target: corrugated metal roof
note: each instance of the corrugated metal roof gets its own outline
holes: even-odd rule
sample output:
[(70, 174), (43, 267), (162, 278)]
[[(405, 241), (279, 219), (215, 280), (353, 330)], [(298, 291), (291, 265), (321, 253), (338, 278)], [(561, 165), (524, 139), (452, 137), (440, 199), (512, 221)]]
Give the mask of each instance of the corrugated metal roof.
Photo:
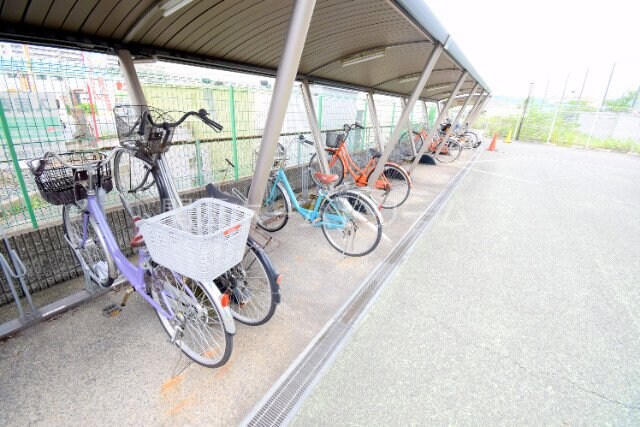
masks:
[[(194, 0), (170, 14), (166, 12), (173, 0), (0, 0), (0, 38), (5, 39), (99, 50), (127, 47), (133, 54), (155, 54), (165, 59), (273, 75), (278, 66), (293, 6), (293, 0)], [(415, 85), (415, 74), (420, 73), (436, 41), (443, 42), (443, 28), (427, 8), (409, 0), (318, 0), (306, 41), (299, 69), (300, 76), (323, 83), (409, 96)], [(461, 66), (468, 68), (465, 57), (452, 54), (451, 46), (441, 57), (420, 97), (437, 100), (445, 98), (461, 74)], [(352, 65), (344, 59), (372, 51), (385, 53), (374, 59)], [(468, 92), (478, 78), (474, 70), (462, 88)]]

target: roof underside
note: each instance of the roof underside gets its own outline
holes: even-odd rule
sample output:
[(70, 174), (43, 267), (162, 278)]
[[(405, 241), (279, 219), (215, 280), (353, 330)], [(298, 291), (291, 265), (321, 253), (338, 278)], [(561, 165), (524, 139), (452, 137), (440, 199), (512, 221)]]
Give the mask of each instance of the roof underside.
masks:
[[(105, 51), (126, 47), (135, 55), (156, 55), (162, 59), (191, 63), (220, 68), (274, 75), (279, 63), (294, 2), (290, 0), (194, 0), (165, 18), (163, 9), (172, 0), (0, 0), (0, 39)], [(299, 68), (299, 77), (326, 84), (404, 96), (410, 95), (433, 47), (441, 28), (435, 28), (432, 32), (407, 12), (407, 0), (317, 0)], [(466, 58), (459, 56), (457, 61), (450, 52), (444, 51), (421, 94), (421, 99), (440, 100), (447, 98), (462, 72), (460, 64), (466, 64)], [(364, 62), (344, 66), (343, 59), (359, 54), (382, 51), (384, 56)], [(472, 69), (460, 93), (468, 93), (479, 78)]]

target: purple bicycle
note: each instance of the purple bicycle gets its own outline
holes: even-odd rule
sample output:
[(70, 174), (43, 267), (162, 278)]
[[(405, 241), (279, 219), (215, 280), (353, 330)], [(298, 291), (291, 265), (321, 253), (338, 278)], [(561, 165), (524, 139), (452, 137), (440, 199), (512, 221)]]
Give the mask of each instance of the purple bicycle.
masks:
[(42, 157), (30, 161), (29, 165), (42, 197), (50, 203), (63, 206), (63, 222), (66, 238), (93, 281), (103, 287), (110, 287), (120, 272), (132, 286), (155, 310), (172, 343), (176, 345), (192, 360), (206, 367), (217, 367), (225, 364), (231, 354), (235, 325), (229, 305), (229, 295), (222, 294), (212, 282), (194, 280), (154, 262), (143, 243), (134, 239), (131, 245), (138, 246), (139, 256), (137, 265), (132, 264), (120, 250), (103, 211), (102, 202), (103, 196), (113, 188), (110, 160), (121, 149), (115, 149), (109, 155), (93, 152), (56, 153), (48, 152)]

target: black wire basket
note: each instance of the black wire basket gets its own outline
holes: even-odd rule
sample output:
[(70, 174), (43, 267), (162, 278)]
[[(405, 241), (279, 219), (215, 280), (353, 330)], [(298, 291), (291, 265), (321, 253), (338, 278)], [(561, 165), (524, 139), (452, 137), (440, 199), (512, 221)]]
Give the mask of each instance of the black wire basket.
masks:
[[(29, 165), (34, 177), (35, 182), (43, 199), (49, 203), (56, 205), (63, 205), (87, 198), (87, 190), (77, 182), (89, 179), (87, 170), (79, 170), (67, 167), (53, 157), (43, 157), (29, 161)], [(99, 161), (105, 158), (104, 154), (96, 152), (71, 152), (58, 154), (68, 163), (78, 165)], [(113, 184), (111, 168), (109, 163), (102, 163), (96, 170), (96, 175), (94, 183), (103, 188), (107, 193), (113, 189)]]
[(341, 143), (345, 141), (345, 134), (341, 132), (337, 132), (329, 131), (326, 134), (326, 146), (329, 148), (337, 148), (339, 147)]
[[(132, 147), (148, 155), (166, 152), (169, 148), (174, 132), (174, 128), (166, 130), (160, 127), (152, 126), (148, 119), (146, 113), (150, 114), (151, 118), (155, 123), (160, 124), (163, 122), (174, 122), (169, 114), (163, 111), (150, 107), (142, 105), (119, 105), (114, 108), (114, 113), (118, 137), (120, 145), (127, 147)], [(141, 125), (144, 121), (141, 134)]]

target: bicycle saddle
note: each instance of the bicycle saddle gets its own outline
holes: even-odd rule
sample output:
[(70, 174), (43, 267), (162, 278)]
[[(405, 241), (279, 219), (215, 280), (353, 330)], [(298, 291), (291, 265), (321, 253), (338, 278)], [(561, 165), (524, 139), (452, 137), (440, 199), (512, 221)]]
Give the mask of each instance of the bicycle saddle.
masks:
[(373, 148), (369, 148), (367, 152), (372, 158), (376, 159), (381, 157), (381, 153), (377, 150)]
[(212, 183), (208, 183), (205, 187), (207, 195), (211, 198), (215, 198), (221, 200), (237, 205), (243, 206), (244, 202), (239, 198), (229, 194), (222, 191)]
[(338, 175), (330, 174), (324, 174), (320, 172), (315, 172), (314, 176), (319, 182), (325, 185), (328, 185), (338, 180), (339, 176)]

